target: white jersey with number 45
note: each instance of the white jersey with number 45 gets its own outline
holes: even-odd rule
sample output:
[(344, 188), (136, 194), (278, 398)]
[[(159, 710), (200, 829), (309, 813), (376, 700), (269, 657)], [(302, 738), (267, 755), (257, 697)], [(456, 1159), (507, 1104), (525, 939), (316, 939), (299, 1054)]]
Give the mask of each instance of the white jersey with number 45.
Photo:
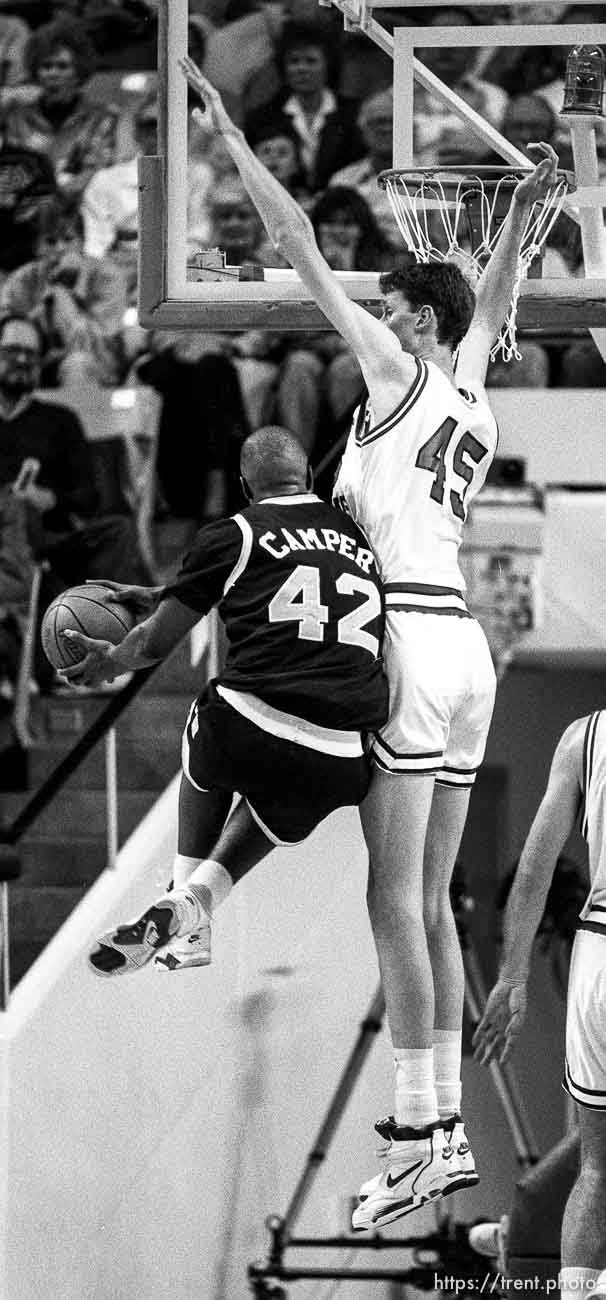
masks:
[(465, 584), (457, 559), (467, 508), (482, 486), (497, 447), (498, 429), (482, 385), (474, 382), (458, 389), (435, 363), (418, 360), (415, 380), (392, 415), (376, 423), (369, 401), (357, 410), (335, 484), (334, 501), (346, 509), (365, 533), (377, 559), (383, 584), (418, 584), (464, 591)]

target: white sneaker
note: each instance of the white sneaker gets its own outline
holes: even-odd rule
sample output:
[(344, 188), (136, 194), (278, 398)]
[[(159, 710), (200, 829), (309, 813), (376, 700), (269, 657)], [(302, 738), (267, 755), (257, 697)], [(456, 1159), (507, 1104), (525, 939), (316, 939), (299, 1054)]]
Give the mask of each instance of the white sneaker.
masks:
[(197, 967), (203, 967), (211, 964), (211, 927), (209, 923), (201, 926), (184, 938), (177, 938), (172, 941), (155, 956), (154, 966), (161, 970), (174, 971)]
[(385, 1157), (386, 1168), (379, 1176), (374, 1186), (356, 1208), (352, 1217), (353, 1231), (361, 1231), (381, 1227), (447, 1194), (451, 1182), (460, 1176), (460, 1165), (452, 1147), (447, 1141), (441, 1124), (431, 1125), (421, 1131), (392, 1124), (390, 1128), (391, 1145)]
[(468, 1239), (469, 1245), (476, 1253), (486, 1258), (497, 1259), (499, 1252), (499, 1237), (500, 1223), (491, 1221), (473, 1225), (469, 1229)]
[[(447, 1141), (453, 1147), (460, 1166), (460, 1175), (450, 1183), (443, 1195), (477, 1185), (480, 1180), (476, 1170), (474, 1158), (466, 1136), (463, 1122), (459, 1114), (448, 1120), (442, 1121)], [(391, 1148), (391, 1129), (395, 1124), (395, 1117), (391, 1116), (377, 1122), (374, 1127), (387, 1144), (375, 1152), (380, 1160), (386, 1157)], [(361, 1186), (359, 1193), (359, 1201), (365, 1201), (378, 1184), (382, 1174), (378, 1174)]]
[(111, 977), (141, 969), (153, 959), (157, 951), (169, 944), (172, 939), (178, 938), (182, 940), (191, 932), (198, 929), (203, 918), (201, 906), (196, 898), (186, 890), (179, 890), (162, 896), (135, 921), (127, 923), (101, 935), (96, 946), (89, 955), (88, 962), (95, 974), (105, 977)]
[[(507, 1259), (507, 1252), (509, 1228), (509, 1216), (505, 1213), (498, 1223), (490, 1222), (470, 1226), (468, 1239), (470, 1247), (478, 1254), (492, 1259), (501, 1275), (505, 1276), (508, 1270)], [(595, 1295), (599, 1294), (596, 1288)]]
[[(395, 1117), (389, 1116), (376, 1122), (374, 1126), (375, 1130), (383, 1140), (383, 1146), (375, 1148), (375, 1153), (378, 1159), (384, 1159), (391, 1149), (392, 1144), (391, 1133), (392, 1126), (395, 1126)], [(378, 1185), (382, 1176), (380, 1172), (361, 1185), (358, 1195), (359, 1202), (364, 1201), (375, 1189)]]
[(457, 1114), (450, 1119), (442, 1121), (447, 1140), (453, 1148), (458, 1159), (460, 1170), (460, 1176), (449, 1185), (448, 1194), (458, 1190), (462, 1190), (478, 1184), (480, 1180), (476, 1170), (474, 1157), (466, 1137), (464, 1126), (461, 1116)]

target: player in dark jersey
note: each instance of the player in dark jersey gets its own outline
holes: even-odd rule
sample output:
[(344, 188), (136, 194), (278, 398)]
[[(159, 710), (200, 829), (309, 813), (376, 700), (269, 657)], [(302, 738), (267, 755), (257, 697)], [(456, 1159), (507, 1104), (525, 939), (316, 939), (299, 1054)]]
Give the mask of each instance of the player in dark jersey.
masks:
[[(148, 610), (152, 599), (157, 606), (117, 645), (65, 632), (86, 657), (62, 673), (69, 682), (94, 686), (163, 659), (204, 614), (217, 604), (229, 645), (224, 671), (193, 704), (184, 733), (178, 840), (173, 889), (135, 921), (102, 936), (89, 959), (95, 972), (109, 976), (142, 967), (153, 958), (167, 969), (210, 963), (210, 918), (237, 881), (276, 845), (301, 842), (334, 808), (361, 803), (367, 791), (370, 774), (361, 734), (380, 727), (387, 716), (388, 694), (381, 659), (383, 608), (375, 561), (363, 533), (348, 517), (313, 495), (306, 455), (293, 435), (271, 426), (252, 435), (243, 445), (241, 463), (243, 488), (252, 505), (238, 514), (202, 527), (174, 582), (161, 589), (116, 588), (116, 598), (137, 597)], [(234, 791), (242, 796), (230, 815)]]

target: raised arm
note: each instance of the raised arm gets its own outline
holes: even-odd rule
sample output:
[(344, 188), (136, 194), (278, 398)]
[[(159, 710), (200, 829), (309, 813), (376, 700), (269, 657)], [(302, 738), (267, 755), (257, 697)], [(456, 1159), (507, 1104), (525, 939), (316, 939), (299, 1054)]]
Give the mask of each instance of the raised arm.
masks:
[(457, 377), (484, 382), (491, 350), (508, 313), (516, 278), (519, 252), (528, 217), (535, 202), (543, 200), (555, 182), (558, 163), (558, 156), (550, 145), (542, 142), (527, 148), (540, 151), (544, 155), (533, 170), (519, 182), (513, 193), (510, 207), (494, 250), (475, 288), (476, 305), (471, 325), (460, 347), (457, 363)]
[(310, 220), (296, 201), (257, 158), (229, 116), (217, 91), (202, 74), (191, 59), (185, 58), (179, 62), (190, 86), (199, 94), (206, 111), (203, 120), (222, 135), (247, 190), (261, 217), (273, 245), (297, 272), (315, 301), (358, 358), (367, 382), (380, 380), (383, 373), (393, 374), (394, 360), (403, 370), (409, 365), (411, 378), (415, 372), (415, 362), (403, 353), (399, 343), (389, 329), (349, 298), (319, 250)]
[(526, 990), (533, 944), (543, 912), (558, 857), (574, 825), (582, 790), (582, 756), (586, 719), (580, 719), (569, 726), (558, 743), (552, 763), (547, 787), (524, 846), (505, 912), (503, 948), (498, 979), (489, 996), (486, 1007), (473, 1039), (476, 1057), (484, 1064), (496, 1054), (502, 1062), (507, 1059), (523, 1024), (526, 1006)]

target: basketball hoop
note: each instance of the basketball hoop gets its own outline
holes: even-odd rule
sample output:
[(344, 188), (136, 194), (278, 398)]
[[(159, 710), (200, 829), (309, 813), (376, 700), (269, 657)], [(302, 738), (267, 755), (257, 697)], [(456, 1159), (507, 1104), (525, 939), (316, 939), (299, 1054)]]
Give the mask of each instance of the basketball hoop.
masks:
[[(444, 166), (436, 168), (391, 169), (380, 173), (377, 181), (387, 194), (398, 226), (407, 247), (419, 262), (452, 261), (457, 263), (473, 286), (495, 247), (516, 186), (527, 173), (521, 168), (490, 166), (467, 168), (459, 166)], [(530, 265), (543, 248), (545, 241), (560, 213), (565, 197), (572, 186), (568, 174), (559, 170), (555, 183), (545, 198), (534, 204), (529, 214), (518, 257), (518, 267), (509, 310), (491, 354), (493, 360), (499, 350), (506, 361), (520, 357), (516, 340), (516, 314), (521, 280), (527, 275)]]

